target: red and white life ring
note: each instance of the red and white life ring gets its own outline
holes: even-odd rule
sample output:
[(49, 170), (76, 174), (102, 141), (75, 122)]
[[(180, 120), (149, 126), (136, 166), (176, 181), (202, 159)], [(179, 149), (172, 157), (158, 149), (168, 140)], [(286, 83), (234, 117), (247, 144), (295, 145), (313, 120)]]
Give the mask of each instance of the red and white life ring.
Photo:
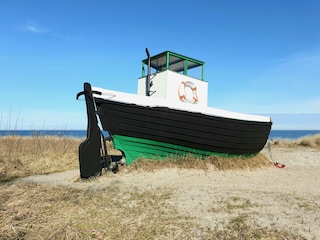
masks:
[[(179, 99), (183, 102), (191, 103), (194, 104), (198, 103), (197, 90), (197, 89), (193, 82), (189, 81), (184, 81), (180, 83), (178, 90)], [(192, 92), (192, 96), (187, 96), (187, 88), (190, 88)]]

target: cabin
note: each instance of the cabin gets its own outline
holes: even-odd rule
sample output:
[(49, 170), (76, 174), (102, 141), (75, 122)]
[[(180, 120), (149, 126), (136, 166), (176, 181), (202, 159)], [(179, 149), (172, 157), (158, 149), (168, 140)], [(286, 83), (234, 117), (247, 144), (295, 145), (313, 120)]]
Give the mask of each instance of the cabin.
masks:
[(182, 102), (188, 104), (196, 104), (200, 106), (207, 106), (208, 102), (208, 84), (204, 79), (204, 62), (179, 54), (170, 51), (166, 51), (157, 55), (150, 57), (147, 50), (148, 59), (142, 60), (142, 74), (138, 81), (138, 85), (137, 94), (140, 95), (165, 99), (173, 104), (179, 104)]

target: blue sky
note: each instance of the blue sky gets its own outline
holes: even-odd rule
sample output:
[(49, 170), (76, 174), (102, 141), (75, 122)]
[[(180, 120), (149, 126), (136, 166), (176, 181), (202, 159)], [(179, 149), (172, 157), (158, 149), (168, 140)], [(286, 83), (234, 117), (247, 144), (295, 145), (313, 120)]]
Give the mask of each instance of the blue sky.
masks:
[(205, 62), (205, 80), (209, 82), (209, 106), (238, 112), (271, 115), (274, 120), (273, 129), (320, 129), (320, 1), (315, 0), (249, 1), (244, 0), (214, 1), (209, 0), (187, 1), (164, 0), (160, 1), (146, 1), (58, 0), (53, 1), (39, 0), (0, 0), (0, 129), (86, 129), (85, 101), (76, 101), (75, 96), (83, 87), (83, 82), (89, 82), (95, 86), (132, 93), (137, 92), (137, 79), (141, 74), (141, 60), (146, 58), (145, 51), (146, 46), (152, 55), (168, 50), (201, 60)]

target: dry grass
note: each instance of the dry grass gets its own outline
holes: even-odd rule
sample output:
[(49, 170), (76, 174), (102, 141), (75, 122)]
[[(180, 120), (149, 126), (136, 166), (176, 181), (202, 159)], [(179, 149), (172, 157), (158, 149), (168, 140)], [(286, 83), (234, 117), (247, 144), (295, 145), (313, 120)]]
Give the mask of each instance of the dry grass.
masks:
[[(0, 137), (0, 201), (0, 240), (9, 239), (147, 239), (305, 239), (296, 233), (271, 227), (272, 229), (248, 223), (246, 214), (240, 213), (223, 226), (223, 229), (212, 229), (201, 227), (197, 219), (180, 213), (177, 208), (169, 203), (174, 196), (168, 189), (156, 189), (144, 191), (136, 189), (121, 190), (117, 184), (98, 190), (78, 189), (37, 184), (20, 183), (8, 180), (18, 177), (68, 170), (78, 168), (78, 146), (82, 140), (78, 139), (53, 137), (8, 137)], [(168, 167), (201, 169), (205, 170), (213, 166), (217, 169), (248, 169), (264, 167), (270, 164), (264, 155), (259, 154), (252, 158), (221, 158), (212, 156), (202, 160), (189, 156), (181, 158), (174, 158), (169, 161), (154, 161), (142, 160), (135, 162), (129, 167), (131, 170), (150, 171)], [(219, 211), (229, 212), (250, 207), (253, 203), (235, 197), (221, 202), (221, 207)], [(308, 139), (309, 144), (304, 144), (302, 140), (289, 144), (289, 146), (301, 145), (319, 148), (319, 136)], [(277, 141), (277, 145), (287, 145), (286, 141)]]
[(164, 202), (170, 197), (170, 193), (163, 191), (154, 191), (138, 192), (132, 191), (119, 193), (117, 187), (111, 187), (98, 191), (82, 190), (61, 188), (43, 185), (19, 184), (6, 184), (4, 192), (2, 189), (1, 212), (0, 218), (1, 224), (0, 235), (0, 239), (103, 239), (112, 236), (112, 239), (146, 239), (151, 235), (157, 235), (164, 234), (170, 230), (172, 224), (177, 221), (188, 221), (188, 219), (182, 219), (177, 215), (175, 210)]
[(74, 169), (78, 167), (78, 162), (77, 158), (78, 150), (78, 146), (81, 140), (73, 138), (68, 138), (45, 136), (22, 137), (18, 136), (6, 136), (0, 138), (0, 179), (5, 180), (18, 177), (39, 174), (43, 174)]
[(297, 140), (283, 139), (276, 139), (272, 140), (272, 144), (275, 145), (283, 147), (288, 147), (292, 148), (299, 147), (308, 147), (316, 149), (320, 149), (320, 134), (315, 134), (317, 135), (308, 136), (296, 139)]
[[(246, 214), (240, 214), (232, 218), (229, 222), (225, 224), (224, 229), (211, 229), (200, 226), (197, 219), (180, 213), (174, 206), (168, 203), (174, 194), (165, 189), (157, 189), (145, 191), (139, 191), (135, 189), (120, 191), (117, 185), (98, 190), (87, 190), (21, 183), (5, 183), (1, 185), (0, 214), (0, 239), (101, 239), (304, 239), (299, 235), (286, 230), (282, 231), (258, 226), (248, 226)], [(231, 203), (227, 200), (220, 205), (226, 205)], [(227, 208), (227, 212), (233, 211)]]
[(266, 167), (271, 166), (270, 160), (264, 155), (259, 153), (258, 155), (251, 157), (229, 157), (209, 156), (204, 159), (198, 158), (191, 155), (188, 155), (180, 157), (172, 157), (167, 159), (161, 160), (156, 160), (140, 159), (132, 163), (129, 168), (128, 167), (129, 172), (134, 171), (153, 171), (166, 168), (177, 168), (192, 169), (207, 170), (213, 167), (218, 170), (235, 170), (254, 169)]
[[(20, 137), (21, 136), (6, 136), (0, 138), (0, 180), (4, 181), (19, 177), (40, 174), (46, 174), (54, 172), (59, 172), (78, 168), (78, 147), (82, 140), (75, 138), (70, 138), (46, 136)], [(133, 163), (130, 167), (130, 171), (138, 169), (144, 171), (151, 171), (159, 169), (176, 167), (179, 168), (208, 169), (212, 164), (216, 168), (221, 170), (232, 169), (255, 168), (268, 165), (268, 160), (260, 154), (252, 158), (238, 158), (208, 157), (204, 160), (188, 155), (180, 157), (172, 157), (165, 160), (140, 160)], [(111, 142), (107, 142), (107, 146), (109, 154), (117, 155), (120, 151), (114, 150)]]
[[(79, 167), (78, 158), (78, 148), (83, 139), (48, 136), (34, 136), (30, 137), (12, 136), (7, 136), (3, 137), (0, 137), (0, 180), (4, 181), (19, 177), (40, 174), (46, 174), (56, 172), (60, 172), (75, 169)], [(109, 154), (119, 154), (119, 152), (113, 149), (112, 143), (107, 142), (107, 147), (110, 151)]]
[[(78, 147), (83, 139), (61, 137), (43, 136), (23, 137), (15, 136), (0, 137), (0, 180), (4, 181), (19, 177), (40, 174), (45, 174), (55, 172), (59, 172), (78, 168)], [(258, 154), (257, 156), (250, 158), (237, 157), (233, 158), (226, 158), (214, 156), (207, 157), (203, 160), (190, 155), (179, 157), (172, 157), (165, 160), (151, 160), (141, 159), (135, 162), (130, 166), (129, 171), (135, 170), (148, 171), (153, 171), (159, 169), (177, 167), (175, 168), (200, 169), (206, 170), (213, 165), (215, 169), (223, 170), (250, 169), (265, 167), (270, 165), (268, 159), (262, 154)], [(274, 139), (271, 144), (282, 147), (307, 147), (320, 149), (320, 134), (312, 136), (306, 137), (295, 140)], [(113, 155), (118, 155), (120, 152), (114, 149), (111, 142), (107, 142), (108, 152)]]

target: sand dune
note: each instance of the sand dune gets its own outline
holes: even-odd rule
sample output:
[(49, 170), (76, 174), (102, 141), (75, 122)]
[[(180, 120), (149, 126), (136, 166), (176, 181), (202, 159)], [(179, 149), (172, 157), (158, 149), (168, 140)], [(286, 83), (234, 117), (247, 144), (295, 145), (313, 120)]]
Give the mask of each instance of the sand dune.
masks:
[[(286, 165), (281, 169), (273, 166), (256, 170), (232, 171), (218, 171), (213, 167), (208, 170), (164, 169), (153, 172), (134, 172), (128, 173), (124, 171), (117, 174), (109, 174), (91, 181), (73, 181), (79, 177), (79, 170), (60, 173), (23, 178), (22, 181), (40, 182), (84, 188), (97, 188), (102, 189), (112, 186), (120, 187), (118, 191), (131, 189), (150, 190), (169, 189), (174, 193), (174, 197), (170, 199), (170, 204), (176, 206), (180, 213), (196, 218), (199, 224), (205, 228), (220, 229), (232, 218), (236, 216), (244, 216), (249, 224), (275, 228), (281, 230), (286, 230), (298, 233), (308, 239), (320, 239), (320, 151), (312, 148), (296, 148), (272, 147), (272, 159)], [(264, 148), (263, 153), (268, 155), (268, 151)]]

